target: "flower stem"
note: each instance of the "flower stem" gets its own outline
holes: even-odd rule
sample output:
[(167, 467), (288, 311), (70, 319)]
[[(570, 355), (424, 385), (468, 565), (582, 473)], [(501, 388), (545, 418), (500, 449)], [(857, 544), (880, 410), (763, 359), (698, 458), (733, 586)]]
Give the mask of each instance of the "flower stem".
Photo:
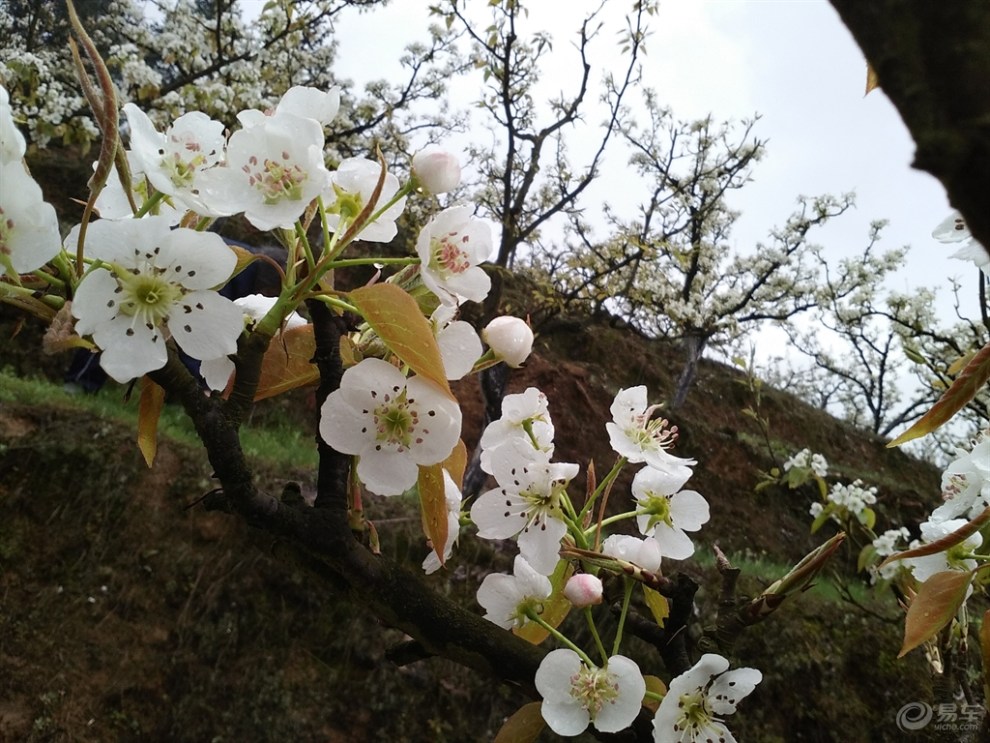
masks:
[(584, 615), (602, 660), (602, 666), (607, 665), (609, 657), (605, 649), (599, 634), (592, 614), (591, 607), (583, 607)]
[(413, 265), (421, 263), (419, 257), (397, 257), (393, 258), (379, 257), (373, 257), (371, 258), (359, 258), (335, 260), (327, 263), (325, 267), (329, 269), (365, 265)]
[[(623, 513), (614, 515), (602, 520), (600, 526), (604, 527), (626, 519), (636, 517), (640, 513), (637, 511), (629, 511)], [(586, 530), (586, 534), (589, 536), (597, 530), (598, 525), (590, 527)]]
[(164, 193), (155, 191), (156, 192), (146, 199), (140, 208), (134, 214), (134, 218), (141, 218), (147, 214), (159, 204), (161, 203), (164, 198)]
[(635, 581), (623, 575), (624, 585), (624, 596), (614, 642), (612, 655), (618, 655), (624, 626), (628, 612), (632, 593)]
[(588, 655), (578, 646), (556, 629), (548, 623), (533, 609), (529, 609), (526, 613), (527, 618), (541, 626), (561, 643), (572, 650), (577, 653), (584, 663), (589, 667), (596, 667)]

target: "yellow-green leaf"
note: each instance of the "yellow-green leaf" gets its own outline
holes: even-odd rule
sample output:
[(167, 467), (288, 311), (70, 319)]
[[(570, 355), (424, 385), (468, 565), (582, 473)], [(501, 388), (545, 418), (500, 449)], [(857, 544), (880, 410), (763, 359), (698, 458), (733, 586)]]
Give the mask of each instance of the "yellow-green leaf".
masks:
[(494, 739), (494, 743), (532, 743), (537, 740), (545, 726), (541, 711), (541, 702), (531, 702), (526, 704), (510, 716), (503, 725)]
[(868, 543), (860, 551), (857, 562), (857, 571), (862, 572), (877, 559), (877, 549), (872, 543)]
[(252, 252), (242, 247), (235, 245), (227, 244), (228, 248), (235, 253), (237, 259), (234, 270), (231, 275), (231, 279), (243, 271), (253, 262), (259, 259), (258, 254)]
[(669, 616), (669, 604), (666, 598), (657, 591), (645, 585), (642, 585), (645, 601), (659, 627), (663, 627), (665, 619)]
[[(563, 588), (573, 572), (573, 566), (569, 561), (561, 560), (550, 577), (552, 588), (552, 594), (543, 603), (543, 611), (540, 616), (551, 626), (555, 628), (562, 622), (569, 612), (572, 606), (570, 602), (563, 594)], [(550, 633), (536, 623), (530, 622), (521, 628), (513, 628), (514, 634), (535, 645), (542, 643)]]
[(164, 405), (165, 393), (164, 389), (146, 376), (142, 377), (138, 416), (138, 446), (148, 466), (152, 466), (157, 450), (157, 429), (158, 421)]
[(950, 419), (970, 401), (971, 401), (990, 378), (990, 342), (976, 353), (956, 379), (929, 411), (906, 431), (889, 443), (887, 447), (895, 447), (936, 430)]
[(312, 325), (307, 324), (283, 332), (274, 338), (266, 352), (262, 362), (259, 384), (255, 396), (255, 401), (275, 396), (304, 385), (317, 383), (320, 377), (317, 368), (312, 362), (316, 349)]
[[(647, 691), (660, 695), (666, 695), (667, 691), (667, 687), (661, 679), (652, 675), (644, 675)], [(661, 702), (650, 697), (644, 697), (643, 704), (652, 712), (656, 712)]]
[(390, 350), (417, 374), (433, 382), (452, 397), (439, 349), (428, 320), (423, 316), (415, 299), (402, 289), (392, 284), (380, 283), (353, 290), (348, 295), (350, 300)]
[(462, 439), (458, 441), (448, 458), (442, 464), (443, 468), (447, 470), (458, 487), (462, 487), (463, 479), (467, 465), (467, 454), (466, 447)]
[(442, 465), (438, 463), (433, 465), (419, 465), (418, 487), (421, 509), (421, 513), (425, 535), (430, 541), (442, 565), (444, 564), (444, 551), (448, 535), (448, 524), (443, 471)]
[(950, 571), (936, 573), (927, 579), (920, 587), (908, 609), (905, 624), (904, 643), (897, 657), (902, 657), (907, 653), (933, 637), (952, 620), (964, 600), (973, 575), (967, 571)]
[(976, 517), (960, 528), (941, 538), (929, 543), (891, 555), (884, 560), (878, 567), (878, 570), (893, 562), (912, 557), (918, 557), (930, 555), (945, 551), (956, 545), (961, 543), (977, 531), (990, 520), (990, 506)]

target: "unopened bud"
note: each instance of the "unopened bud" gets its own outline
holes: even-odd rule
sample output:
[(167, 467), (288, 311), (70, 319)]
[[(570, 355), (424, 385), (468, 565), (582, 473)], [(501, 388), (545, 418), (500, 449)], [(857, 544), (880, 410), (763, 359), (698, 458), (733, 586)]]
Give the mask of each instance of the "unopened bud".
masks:
[(482, 334), (483, 339), (497, 356), (511, 367), (516, 368), (522, 365), (531, 353), (534, 340), (534, 335), (528, 324), (520, 318), (509, 316), (502, 316), (494, 319), (483, 329)]
[(415, 155), (412, 160), (412, 173), (422, 187), (431, 193), (436, 194), (446, 193), (456, 188), (460, 184), (461, 174), (460, 166), (456, 156), (437, 147), (428, 147)]
[(567, 582), (563, 591), (565, 597), (576, 607), (581, 608), (596, 605), (602, 602), (603, 588), (601, 580), (596, 576), (586, 573), (579, 573), (571, 577)]

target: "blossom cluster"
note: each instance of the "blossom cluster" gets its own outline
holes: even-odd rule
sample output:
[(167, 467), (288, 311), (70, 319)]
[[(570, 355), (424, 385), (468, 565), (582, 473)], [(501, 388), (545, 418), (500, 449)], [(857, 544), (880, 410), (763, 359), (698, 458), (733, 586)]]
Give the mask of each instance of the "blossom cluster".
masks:
[[(562, 560), (570, 559), (573, 545), (589, 556), (561, 588), (561, 594), (577, 608), (590, 608), (604, 599), (601, 571), (624, 575), (660, 575), (663, 558), (683, 560), (695, 552), (691, 537), (709, 518), (708, 502), (696, 491), (684, 489), (695, 461), (669, 453), (678, 438), (677, 428), (655, 413), (659, 406), (649, 405), (645, 386), (619, 390), (612, 403), (606, 430), (618, 461), (605, 482), (610, 482), (626, 464), (643, 464), (630, 484), (634, 509), (590, 527), (588, 521), (594, 501), (602, 493), (602, 485), (580, 507), (572, 501), (567, 486), (578, 475), (579, 465), (554, 461), (554, 428), (546, 395), (534, 387), (504, 397), (501, 418), (489, 424), (481, 436), (481, 467), (495, 479), (495, 486), (480, 495), (469, 512), (482, 539), (514, 539), (519, 547), (512, 575), (494, 574), (485, 577), (476, 596), (488, 619), (506, 629), (519, 630), (536, 623), (566, 645), (548, 654), (540, 665), (535, 684), (543, 697), (541, 711), (546, 724), (560, 735), (577, 735), (591, 725), (601, 732), (616, 732), (629, 726), (640, 711), (646, 683), (636, 662), (614, 651), (595, 662), (541, 616), (554, 590), (551, 578), (559, 579)], [(729, 736), (719, 716), (735, 710), (735, 701), (749, 693), (762, 676), (751, 668), (727, 673), (728, 661), (713, 654), (673, 681), (654, 719), (656, 741)], [(615, 533), (598, 542), (601, 525), (629, 518), (641, 536)], [(725, 684), (738, 689), (733, 698), (718, 691)]]
[(783, 464), (783, 468), (785, 472), (794, 469), (809, 471), (819, 478), (825, 478), (828, 473), (828, 463), (825, 457), (819, 453), (812, 453), (809, 448), (805, 448), (788, 458)]
[[(870, 506), (875, 505), (877, 490), (875, 486), (868, 487), (859, 479), (850, 484), (834, 483), (831, 488), (826, 498), (826, 502), (832, 506), (830, 510), (832, 518), (841, 523), (850, 516), (864, 522), (867, 520), (867, 512)], [(826, 508), (822, 503), (814, 502), (809, 509), (812, 516), (816, 518), (822, 514)]]

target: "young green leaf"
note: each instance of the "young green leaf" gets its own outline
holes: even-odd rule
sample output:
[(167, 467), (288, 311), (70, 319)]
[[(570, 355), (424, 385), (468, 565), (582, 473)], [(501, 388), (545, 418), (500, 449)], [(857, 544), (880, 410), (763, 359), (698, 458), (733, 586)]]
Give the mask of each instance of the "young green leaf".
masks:
[(432, 381), (452, 397), (439, 349), (429, 323), (420, 311), (415, 299), (402, 289), (392, 284), (382, 283), (367, 286), (351, 291), (348, 296), (372, 328), (395, 355), (418, 375)]

